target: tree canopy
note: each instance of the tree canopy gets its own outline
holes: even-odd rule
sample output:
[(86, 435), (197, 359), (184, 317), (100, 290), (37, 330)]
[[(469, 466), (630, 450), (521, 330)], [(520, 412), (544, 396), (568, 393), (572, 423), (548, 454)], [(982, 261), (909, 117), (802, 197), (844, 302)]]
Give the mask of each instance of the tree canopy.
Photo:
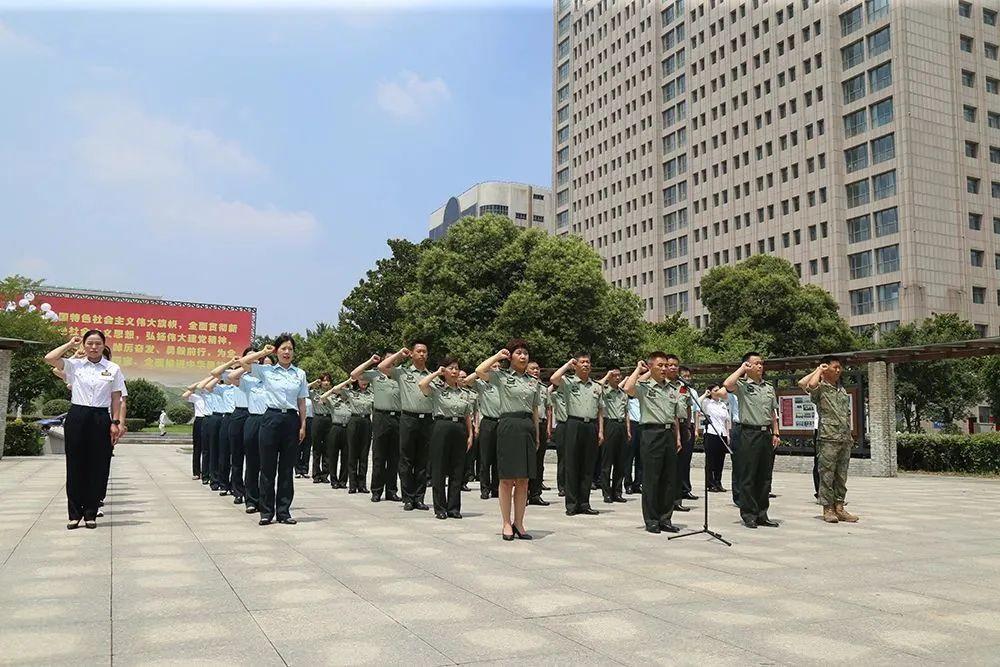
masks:
[(51, 372), (50, 368), (43, 360), (44, 354), (66, 341), (55, 324), (44, 319), (39, 311), (29, 312), (21, 307), (8, 312), (3, 308), (8, 300), (17, 300), (24, 292), (39, 288), (43, 281), (15, 275), (0, 281), (0, 337), (36, 341), (42, 344), (25, 346), (13, 352), (11, 362), (11, 378), (8, 401), (10, 408), (20, 405), (27, 409), (37, 398), (65, 398), (67, 394), (64, 384)]

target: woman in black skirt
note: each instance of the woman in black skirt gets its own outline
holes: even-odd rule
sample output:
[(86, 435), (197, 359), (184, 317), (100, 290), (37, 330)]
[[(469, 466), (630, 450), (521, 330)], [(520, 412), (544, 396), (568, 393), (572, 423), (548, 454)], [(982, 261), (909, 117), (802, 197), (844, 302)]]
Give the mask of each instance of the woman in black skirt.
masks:
[[(100, 498), (104, 485), (104, 476), (111, 454), (112, 444), (120, 435), (122, 396), (125, 391), (125, 380), (120, 368), (103, 356), (106, 343), (104, 332), (90, 329), (83, 337), (75, 336), (67, 343), (49, 352), (45, 357), (46, 363), (65, 373), (65, 379), (72, 389), (71, 407), (64, 421), (67, 478), (66, 483), (69, 520), (66, 528), (75, 529), (83, 519), (87, 528), (95, 528)], [(63, 355), (83, 343), (86, 357), (65, 359)]]
[[(503, 349), (479, 365), (476, 370), (477, 375), (497, 388), (500, 400), (501, 414), (497, 428), (497, 461), (500, 508), (503, 521), (502, 536), (504, 540), (531, 539), (531, 535), (525, 532), (523, 522), (528, 495), (528, 479), (537, 475), (536, 449), (539, 438), (539, 393), (542, 389), (539, 381), (526, 373), (529, 357), (529, 348), (524, 340), (514, 339)], [(509, 369), (493, 370), (491, 365), (504, 360), (509, 360)]]

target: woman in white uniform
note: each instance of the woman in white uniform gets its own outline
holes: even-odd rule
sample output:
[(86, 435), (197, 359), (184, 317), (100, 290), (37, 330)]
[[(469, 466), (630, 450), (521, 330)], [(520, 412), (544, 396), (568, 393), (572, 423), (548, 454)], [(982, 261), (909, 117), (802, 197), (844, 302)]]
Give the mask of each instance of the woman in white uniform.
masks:
[[(66, 483), (69, 521), (66, 528), (76, 529), (82, 519), (87, 528), (95, 528), (99, 502), (103, 486), (103, 474), (111, 453), (112, 444), (119, 436), (123, 393), (125, 389), (125, 379), (118, 365), (104, 358), (103, 353), (106, 343), (105, 334), (98, 330), (88, 330), (83, 337), (75, 336), (67, 343), (49, 352), (45, 357), (46, 363), (65, 372), (67, 382), (72, 388), (71, 408), (64, 422), (67, 478)], [(64, 359), (64, 354), (83, 343), (86, 354), (85, 358)]]

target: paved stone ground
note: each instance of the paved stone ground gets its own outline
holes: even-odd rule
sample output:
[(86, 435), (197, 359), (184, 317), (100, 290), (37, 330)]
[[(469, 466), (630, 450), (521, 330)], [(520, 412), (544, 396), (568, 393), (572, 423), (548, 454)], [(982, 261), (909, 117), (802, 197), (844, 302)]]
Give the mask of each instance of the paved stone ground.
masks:
[[(532, 542), (501, 542), (496, 504), (465, 493), (462, 520), (437, 521), (432, 516), (309, 483), (298, 485), (293, 511), (300, 525), (258, 527), (255, 520), (189, 477), (189, 459), (170, 447), (123, 446), (114, 461), (107, 513), (98, 530), (65, 530), (64, 467), (60, 457), (0, 460), (0, 663), (21, 665), (176, 664), (441, 664), (514, 661), (530, 664), (802, 664), (826, 662), (884, 664), (1000, 663), (1000, 481), (920, 476), (851, 480), (850, 509), (864, 517), (857, 525), (821, 523), (807, 474), (776, 474), (773, 516), (784, 521), (780, 529), (746, 530), (722, 494), (712, 494), (715, 526), (736, 544), (730, 549), (699, 536), (672, 541), (642, 532), (639, 500), (612, 507), (597, 517), (566, 517), (559, 505), (530, 509), (527, 525), (537, 538)], [(698, 526), (701, 512), (678, 515), (678, 523)]]

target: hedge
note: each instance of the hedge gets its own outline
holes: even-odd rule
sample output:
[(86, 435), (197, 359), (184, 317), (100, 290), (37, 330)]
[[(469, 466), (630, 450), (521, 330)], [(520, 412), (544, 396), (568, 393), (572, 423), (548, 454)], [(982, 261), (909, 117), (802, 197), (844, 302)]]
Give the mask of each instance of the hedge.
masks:
[(993, 474), (1000, 474), (1000, 431), (970, 435), (912, 434), (898, 434), (897, 439), (897, 450), (898, 464), (901, 469), (935, 472), (951, 472)]
[(147, 423), (144, 419), (138, 418), (128, 418), (124, 421), (126, 422), (126, 426), (129, 432), (137, 432), (141, 430), (146, 427)]
[(170, 407), (166, 410), (167, 416), (172, 423), (177, 424), (186, 424), (192, 420), (194, 416), (194, 412), (192, 408), (187, 405), (182, 404), (178, 404)]
[(70, 400), (62, 399), (52, 399), (42, 404), (42, 414), (44, 415), (53, 417), (61, 415), (69, 411), (71, 404)]
[(40, 456), (43, 452), (43, 441), (41, 431), (35, 424), (21, 421), (15, 421), (6, 423), (6, 430), (4, 450), (4, 456)]

